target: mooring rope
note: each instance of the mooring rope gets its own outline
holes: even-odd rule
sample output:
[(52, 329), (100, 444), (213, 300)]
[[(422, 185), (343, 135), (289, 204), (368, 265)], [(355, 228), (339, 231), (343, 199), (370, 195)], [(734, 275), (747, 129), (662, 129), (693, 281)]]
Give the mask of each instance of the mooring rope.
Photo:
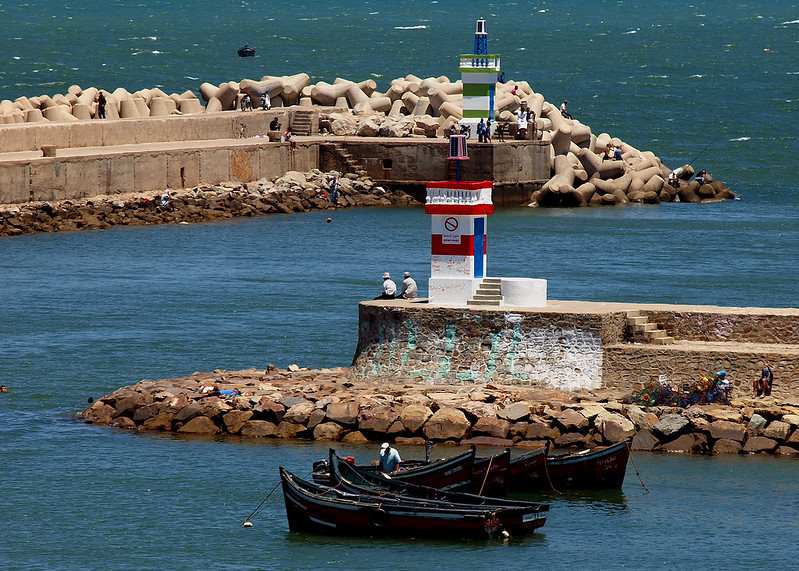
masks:
[(266, 501), (277, 488), (281, 483), (281, 481), (280, 480), (273, 488), (249, 516), (244, 520), (243, 524), (248, 523), (251, 519), (253, 517), (257, 514), (263, 505)]
[(628, 449), (629, 453), (629, 457), (632, 462), (634, 469), (643, 488), (644, 488), (648, 494), (649, 490), (644, 483), (635, 463), (632, 452), (631, 447), (629, 443), (625, 443)]

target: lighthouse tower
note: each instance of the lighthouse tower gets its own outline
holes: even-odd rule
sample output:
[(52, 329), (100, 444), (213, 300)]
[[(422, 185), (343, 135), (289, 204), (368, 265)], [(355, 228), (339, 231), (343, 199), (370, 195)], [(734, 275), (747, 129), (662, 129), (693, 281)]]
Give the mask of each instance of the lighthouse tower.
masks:
[(431, 277), (428, 284), (430, 302), (442, 305), (464, 305), (474, 294), (486, 274), (487, 246), (486, 240), (487, 216), (493, 213), (492, 192), (493, 185), (491, 181), (470, 182), (443, 181), (439, 182), (428, 182), (425, 213), (432, 216), (431, 247)]
[(459, 124), (471, 126), (471, 136), (476, 138), (476, 126), (481, 118), (494, 120), (494, 100), (497, 77), (500, 72), (500, 57), (496, 54), (488, 54), (486, 24), (485, 19), (479, 19), (476, 24), (476, 29), (474, 43), (474, 54), (459, 55), (461, 76), (463, 87), (463, 118)]

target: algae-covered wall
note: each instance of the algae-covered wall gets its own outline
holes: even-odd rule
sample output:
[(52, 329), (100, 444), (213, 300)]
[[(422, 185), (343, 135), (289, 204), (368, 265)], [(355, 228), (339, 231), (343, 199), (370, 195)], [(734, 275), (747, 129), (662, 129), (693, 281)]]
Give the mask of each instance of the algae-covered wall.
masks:
[[(799, 318), (799, 310), (755, 310), (744, 308), (720, 308), (691, 311), (680, 305), (671, 310), (661, 305), (651, 312), (633, 304), (608, 311), (587, 311), (517, 310), (438, 307), (421, 303), (373, 302), (360, 303), (359, 339), (352, 369), (355, 376), (449, 384), (496, 382), (578, 392), (601, 388), (630, 392), (662, 380), (677, 388), (698, 381), (701, 376), (724, 368), (738, 395), (748, 394), (766, 359), (773, 364), (776, 388), (782, 394), (799, 395), (799, 346), (790, 334)], [(668, 324), (669, 333), (679, 333), (674, 345), (655, 345), (632, 343), (628, 334), (627, 311), (634, 309), (649, 316), (651, 321)], [(706, 342), (707, 331), (726, 331), (731, 322), (738, 333), (728, 343), (718, 337)], [(774, 331), (782, 332), (787, 342), (777, 343)]]
[(626, 327), (625, 315), (621, 313), (600, 315), (523, 312), (466, 308), (444, 308), (419, 305), (415, 307), (402, 307), (365, 302), (360, 304), (359, 341), (353, 365), (353, 373), (360, 376), (405, 378), (438, 383), (483, 383), (492, 381), (577, 391), (595, 389), (601, 387), (603, 364), (602, 340), (622, 341)]

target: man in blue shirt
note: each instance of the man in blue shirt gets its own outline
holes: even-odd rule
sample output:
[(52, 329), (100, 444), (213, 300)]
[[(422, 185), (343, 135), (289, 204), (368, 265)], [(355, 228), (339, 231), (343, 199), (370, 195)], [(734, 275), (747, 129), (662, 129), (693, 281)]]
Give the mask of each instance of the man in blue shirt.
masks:
[(385, 474), (391, 475), (396, 474), (399, 469), (399, 465), (402, 460), (397, 450), (392, 448), (388, 443), (383, 443), (381, 446), (379, 461), (380, 470)]

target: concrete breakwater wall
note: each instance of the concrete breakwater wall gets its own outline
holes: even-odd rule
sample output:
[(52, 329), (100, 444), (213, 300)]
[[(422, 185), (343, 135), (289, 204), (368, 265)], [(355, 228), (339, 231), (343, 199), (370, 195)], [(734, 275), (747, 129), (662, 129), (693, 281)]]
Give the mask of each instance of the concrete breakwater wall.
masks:
[[(549, 444), (558, 448), (588, 447), (631, 439), (633, 449), (693, 453), (754, 453), (799, 454), (799, 403), (788, 403), (774, 398), (734, 400), (731, 406), (707, 405), (688, 408), (643, 407), (616, 402), (612, 393), (584, 391), (582, 398), (557, 391), (543, 391), (496, 384), (466, 387), (352, 380), (346, 369), (308, 371), (294, 365), (285, 370), (276, 369), (198, 373), (186, 378), (156, 381), (147, 380), (120, 389), (94, 402), (80, 416), (87, 422), (135, 430), (162, 431), (189, 434), (322, 440), (352, 443), (387, 440), (402, 445), (423, 444), (427, 439), (446, 444), (472, 444), (528, 448)], [(241, 394), (222, 395), (219, 391), (237, 391)]]
[[(692, 180), (693, 168), (688, 164), (680, 168), (681, 183), (669, 179), (672, 172), (652, 151), (643, 151), (605, 132), (594, 133), (591, 127), (567, 116), (524, 81), (496, 83), (495, 114), (499, 141), (507, 137), (522, 140), (535, 140), (543, 146), (548, 156), (549, 172), (542, 179), (543, 186), (524, 198), (530, 205), (559, 206), (619, 205), (628, 203), (701, 202), (735, 198), (733, 192), (708, 175), (702, 181)], [(386, 92), (379, 92), (374, 80), (356, 81), (338, 78), (331, 84), (322, 81), (312, 85), (306, 73), (289, 76), (264, 76), (259, 80), (230, 81), (217, 85), (202, 83), (200, 93), (206, 103), (205, 114), (233, 117), (234, 129), (243, 130), (250, 117), (264, 114), (238, 112), (243, 96), (258, 101), (262, 94), (269, 92), (275, 108), (290, 116), (283, 126), (295, 125), (294, 116), (302, 112), (302, 134), (315, 134), (319, 128), (338, 136), (443, 138), (463, 117), (463, 84), (443, 76), (422, 79), (412, 74), (392, 80)], [(72, 86), (67, 95), (17, 99), (0, 103), (0, 121), (5, 128), (18, 130), (0, 139), (0, 152), (10, 152), (62, 145), (60, 141), (48, 139), (59, 131), (38, 129), (61, 124), (82, 126), (71, 130), (71, 146), (92, 146), (97, 144), (99, 129), (90, 118), (98, 116), (99, 89)], [(198, 119), (199, 101), (191, 93), (167, 95), (158, 89), (141, 90), (132, 94), (121, 88), (112, 93), (104, 92), (110, 119), (123, 118), (123, 122), (142, 122), (137, 131), (159, 131), (153, 122), (173, 113), (191, 113), (186, 119)], [(531, 124), (527, 130), (517, 130), (517, 115), (530, 113)], [(185, 140), (179, 136), (160, 140)], [(199, 139), (215, 137), (203, 133)], [(417, 181), (433, 179), (427, 175)]]
[(71, 231), (89, 229), (103, 229), (115, 225), (135, 225), (208, 221), (240, 216), (301, 212), (313, 210), (330, 210), (354, 206), (379, 207), (419, 205), (412, 197), (401, 191), (391, 191), (376, 187), (368, 178), (351, 175), (340, 178), (337, 206), (332, 204), (327, 196), (330, 180), (339, 173), (314, 170), (306, 173), (290, 171), (274, 181), (264, 180), (248, 184), (201, 185), (194, 188), (170, 192), (167, 206), (162, 205), (162, 193), (142, 193), (97, 197), (87, 199), (29, 203), (18, 206), (0, 207), (0, 237), (34, 232)]
[[(676, 388), (695, 381), (705, 372), (725, 369), (736, 391), (748, 394), (766, 359), (777, 368), (781, 395), (799, 395), (799, 344), (796, 337), (799, 320), (798, 309), (749, 309), (716, 307), (568, 302), (549, 301), (546, 308), (524, 308), (508, 307), (493, 309), (433, 307), (423, 303), (366, 301), (359, 305), (359, 342), (352, 365), (352, 375), (363, 379), (390, 378), (415, 382), (458, 384), (462, 385), (495, 382), (544, 389), (573, 391), (610, 390), (628, 393), (640, 390), (653, 382), (666, 381)], [(655, 345), (652, 333), (649, 339), (637, 336), (630, 315), (643, 315), (657, 328), (661, 327), (672, 336), (669, 344)]]

